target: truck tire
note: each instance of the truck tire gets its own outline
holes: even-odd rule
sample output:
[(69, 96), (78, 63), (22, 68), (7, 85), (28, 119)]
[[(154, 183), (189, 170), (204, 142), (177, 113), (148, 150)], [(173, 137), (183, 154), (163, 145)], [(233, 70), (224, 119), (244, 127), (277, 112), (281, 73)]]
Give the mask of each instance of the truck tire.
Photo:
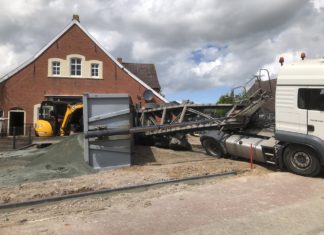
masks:
[(306, 146), (295, 145), (291, 145), (289, 146), (288, 146), (284, 153), (284, 162), (287, 168), (292, 172), (299, 175), (306, 176), (314, 176), (318, 175), (321, 171), (321, 167), (320, 162), (315, 151), (312, 149)]
[(203, 146), (208, 155), (219, 158), (223, 156), (223, 151), (220, 144), (218, 142), (211, 138), (204, 138), (202, 142), (202, 146)]

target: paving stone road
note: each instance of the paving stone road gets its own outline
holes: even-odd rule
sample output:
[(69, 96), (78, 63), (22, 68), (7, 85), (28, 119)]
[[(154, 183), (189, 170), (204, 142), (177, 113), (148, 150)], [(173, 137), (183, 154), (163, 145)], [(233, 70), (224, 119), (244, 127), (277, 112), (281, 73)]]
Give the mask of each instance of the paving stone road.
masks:
[[(196, 185), (178, 186), (172, 190), (167, 187), (140, 192), (136, 192), (129, 195), (115, 196), (115, 200), (100, 198), (99, 209), (91, 210), (88, 204), (96, 203), (86, 198), (83, 204), (73, 204), (79, 206), (79, 212), (70, 214), (56, 213), (59, 207), (55, 204), (46, 207), (46, 217), (36, 220), (28, 219), (9, 226), (0, 227), (0, 234), (146, 234), (290, 234), (324, 234), (324, 177), (314, 178), (307, 178), (284, 172), (277, 172), (264, 175), (241, 176), (212, 182), (207, 182)], [(15, 212), (21, 216), (29, 210), (25, 210)], [(123, 203), (118, 203), (119, 199)]]

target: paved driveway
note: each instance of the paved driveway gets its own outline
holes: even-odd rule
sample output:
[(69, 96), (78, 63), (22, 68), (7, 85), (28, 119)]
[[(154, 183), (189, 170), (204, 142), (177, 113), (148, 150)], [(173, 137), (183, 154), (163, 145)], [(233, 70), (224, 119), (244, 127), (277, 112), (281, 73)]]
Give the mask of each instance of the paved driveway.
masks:
[[(197, 185), (167, 187), (124, 195), (116, 195), (109, 199), (99, 198), (94, 201), (84, 198), (82, 204), (75, 203), (74, 205), (79, 207), (79, 212), (70, 214), (59, 213), (57, 203), (46, 207), (47, 214), (45, 218), (32, 219), (36, 210), (20, 224), (14, 224), (0, 228), (0, 234), (127, 234), (272, 234), (324, 234), (324, 178), (310, 178), (302, 177), (288, 173), (279, 172), (256, 176), (243, 176), (212, 182), (207, 182)], [(28, 210), (16, 211), (18, 217), (24, 213), (28, 216)], [(95, 205), (97, 209), (91, 209), (90, 204)], [(65, 204), (64, 208), (69, 205)]]

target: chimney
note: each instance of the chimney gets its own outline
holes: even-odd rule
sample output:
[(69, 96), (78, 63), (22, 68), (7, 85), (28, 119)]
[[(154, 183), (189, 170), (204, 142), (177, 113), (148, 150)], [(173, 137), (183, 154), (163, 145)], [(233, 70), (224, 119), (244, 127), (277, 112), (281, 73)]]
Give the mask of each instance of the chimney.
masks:
[(75, 14), (74, 13), (72, 20), (72, 21), (75, 20), (79, 22), (80, 24), (80, 19), (79, 15)]
[(123, 62), (121, 57), (119, 57), (118, 56), (117, 61), (122, 64)]

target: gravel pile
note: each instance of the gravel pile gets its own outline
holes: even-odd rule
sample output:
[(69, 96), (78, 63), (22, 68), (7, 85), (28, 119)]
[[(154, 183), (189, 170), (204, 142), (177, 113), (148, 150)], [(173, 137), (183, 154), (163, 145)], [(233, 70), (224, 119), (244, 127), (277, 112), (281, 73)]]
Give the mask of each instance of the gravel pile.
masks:
[(74, 135), (63, 139), (60, 143), (50, 146), (45, 149), (41, 149), (33, 151), (26, 150), (26, 153), (21, 152), (21, 154), (14, 156), (0, 158), (0, 186), (23, 183), (27, 181), (39, 181), (60, 178), (69, 178), (82, 175), (97, 172), (93, 169), (83, 160), (83, 135)]

